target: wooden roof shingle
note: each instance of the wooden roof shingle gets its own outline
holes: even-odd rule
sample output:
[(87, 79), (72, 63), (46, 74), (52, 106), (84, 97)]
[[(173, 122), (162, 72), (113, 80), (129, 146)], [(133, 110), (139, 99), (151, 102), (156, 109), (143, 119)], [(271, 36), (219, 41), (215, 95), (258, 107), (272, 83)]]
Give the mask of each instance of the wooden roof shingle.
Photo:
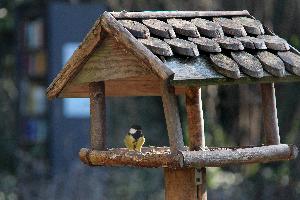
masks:
[(147, 67), (162, 79), (171, 79), (171, 83), (175, 85), (198, 85), (240, 83), (262, 82), (295, 81), (300, 81), (300, 53), (281, 38), (266, 28), (246, 11), (167, 11), (145, 12), (123, 12), (105, 12), (97, 21), (82, 43), (62, 70), (48, 88), (47, 93), (49, 98), (57, 97), (63, 89), (79, 72), (84, 64), (92, 55), (95, 49), (101, 47), (102, 36), (107, 34), (113, 37), (141, 62), (143, 67)]

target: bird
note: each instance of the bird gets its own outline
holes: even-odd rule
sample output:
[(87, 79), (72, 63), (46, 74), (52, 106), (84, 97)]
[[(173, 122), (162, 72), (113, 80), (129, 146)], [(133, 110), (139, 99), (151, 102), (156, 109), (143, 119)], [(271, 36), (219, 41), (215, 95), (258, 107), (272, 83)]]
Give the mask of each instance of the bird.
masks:
[(132, 150), (136, 151), (141, 152), (141, 149), (145, 141), (144, 135), (143, 135), (141, 126), (137, 125), (132, 125), (128, 132), (125, 136), (124, 141), (125, 146), (130, 150)]

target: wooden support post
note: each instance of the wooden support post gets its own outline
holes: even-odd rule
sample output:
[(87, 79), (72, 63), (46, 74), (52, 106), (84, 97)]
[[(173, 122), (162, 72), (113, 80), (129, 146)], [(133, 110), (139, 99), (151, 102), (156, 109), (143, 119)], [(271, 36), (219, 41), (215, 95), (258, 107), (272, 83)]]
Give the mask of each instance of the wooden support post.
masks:
[(104, 150), (105, 148), (106, 130), (106, 126), (105, 105), (105, 86), (104, 82), (93, 82), (89, 84), (90, 109), (90, 138), (91, 148), (97, 150)]
[(175, 94), (175, 90), (174, 87), (170, 86), (168, 82), (169, 81), (162, 81), (161, 89), (164, 112), (165, 115), (169, 139), (171, 152), (175, 152), (179, 151), (184, 150), (184, 146), (183, 139), (182, 130), (180, 121), (179, 112), (177, 101)]
[(172, 169), (168, 168), (164, 168), (165, 182), (165, 200), (196, 200), (197, 198), (197, 188), (195, 182), (195, 170), (194, 168)]
[(205, 147), (204, 125), (203, 112), (202, 108), (201, 91), (201, 87), (200, 89), (196, 87), (190, 87), (186, 89), (185, 98), (186, 96), (186, 106), (188, 122), (189, 138), (189, 146), (190, 150), (194, 150), (196, 151), (200, 150)]
[(280, 139), (278, 121), (277, 115), (276, 100), (275, 92), (274, 83), (264, 83), (266, 84), (261, 84), (262, 106), (263, 116), (263, 122), (265, 138), (265, 141), (267, 145), (271, 145), (280, 144)]
[[(202, 105), (201, 94), (201, 88), (194, 87), (190, 87), (186, 89), (186, 95), (185, 93), (186, 101), (186, 106), (188, 122), (189, 138), (189, 145), (190, 151), (197, 151), (201, 150), (205, 148), (204, 122)], [(202, 200), (206, 200), (207, 198), (206, 185), (206, 171), (205, 167), (200, 169), (193, 169), (198, 171), (195, 172), (200, 180), (197, 180), (197, 199)]]
[[(167, 127), (170, 146), (170, 150), (174, 153), (179, 151), (184, 150), (184, 145), (183, 141), (182, 130), (179, 115), (179, 111), (177, 101), (175, 94), (175, 89), (169, 85), (168, 81), (162, 81), (161, 90), (163, 104)], [(168, 200), (196, 199), (194, 198), (189, 198), (192, 194), (193, 188), (190, 188), (191, 184), (195, 182), (193, 178), (195, 173), (190, 169), (174, 169), (164, 168), (165, 188), (165, 199)]]

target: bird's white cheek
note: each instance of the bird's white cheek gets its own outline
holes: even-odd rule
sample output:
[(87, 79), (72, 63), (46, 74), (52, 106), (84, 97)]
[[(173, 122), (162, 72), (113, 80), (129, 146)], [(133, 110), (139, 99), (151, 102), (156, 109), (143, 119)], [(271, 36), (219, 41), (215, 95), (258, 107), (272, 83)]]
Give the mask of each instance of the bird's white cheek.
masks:
[(131, 128), (130, 127), (129, 133), (131, 134), (133, 134), (137, 131), (135, 129)]

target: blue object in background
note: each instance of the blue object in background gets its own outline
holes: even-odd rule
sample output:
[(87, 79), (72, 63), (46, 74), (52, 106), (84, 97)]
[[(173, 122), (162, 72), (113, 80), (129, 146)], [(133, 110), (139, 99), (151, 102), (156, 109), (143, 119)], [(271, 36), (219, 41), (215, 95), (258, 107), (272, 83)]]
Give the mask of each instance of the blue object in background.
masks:
[[(48, 12), (47, 40), (49, 52), (49, 69), (48, 84), (52, 81), (59, 72), (66, 61), (75, 48), (84, 38), (94, 23), (107, 8), (107, 7), (102, 4), (73, 4), (53, 2), (54, 3), (49, 3)], [(78, 110), (76, 103), (82, 103), (72, 100), (56, 99), (51, 101), (50, 102), (50, 135), (49, 133), (50, 144), (49, 155), (52, 167), (51, 168), (52, 174), (64, 173), (73, 162), (78, 162), (78, 152), (80, 148), (89, 146), (89, 117), (86, 108), (89, 103), (83, 103)], [(83, 100), (87, 102), (89, 100)]]
[[(64, 117), (69, 118), (88, 118), (90, 114), (89, 99), (87, 98), (66, 98), (64, 99), (63, 100), (63, 113)], [(62, 66), (64, 66), (73, 53), (79, 45), (79, 43), (71, 42), (67, 43), (65, 43), (62, 48), (62, 59), (63, 61)]]

